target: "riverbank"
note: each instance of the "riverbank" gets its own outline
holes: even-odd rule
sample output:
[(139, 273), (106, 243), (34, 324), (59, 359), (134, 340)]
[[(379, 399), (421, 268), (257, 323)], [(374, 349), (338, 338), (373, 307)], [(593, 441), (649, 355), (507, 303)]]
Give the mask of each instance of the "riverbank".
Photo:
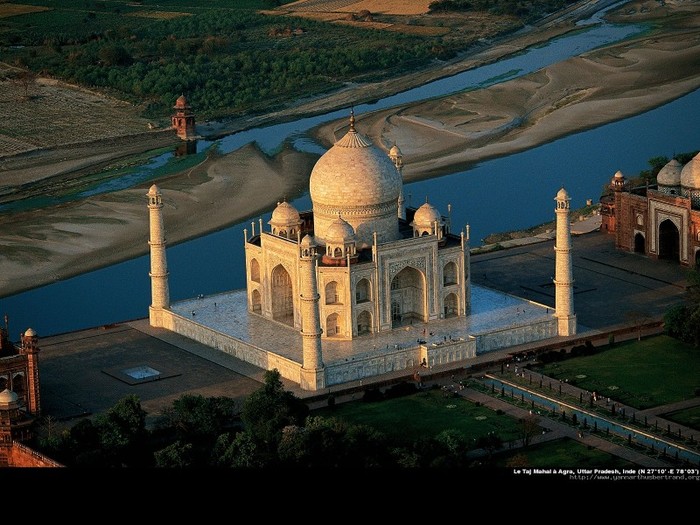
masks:
[[(657, 11), (657, 16), (672, 16), (673, 21), (654, 33), (568, 60), (533, 74), (484, 89), (366, 115), (358, 115), (358, 129), (386, 148), (399, 143), (403, 153), (405, 182), (433, 177), (491, 157), (513, 153), (571, 133), (642, 112), (679, 97), (700, 87), (700, 27), (698, 3), (667, 2), (666, 11)], [(148, 228), (145, 195), (146, 185), (40, 210), (0, 215), (0, 298), (145, 254), (148, 250)], [(309, 174), (317, 157), (287, 148), (271, 159), (251, 144), (230, 154), (209, 156), (202, 164), (158, 180), (164, 196), (167, 237), (171, 245), (235, 224), (271, 210), (277, 201), (298, 196), (307, 190)], [(239, 123), (242, 128), (328, 111), (397, 91), (398, 83), (364, 86), (298, 105), (294, 110), (257, 117), (257, 122)], [(460, 67), (466, 69), (535, 44), (535, 33), (528, 34), (465, 59)], [(315, 135), (329, 145), (347, 123), (346, 119), (317, 129)], [(197, 126), (201, 134), (223, 133), (222, 125)], [(632, 22), (652, 15), (640, 9), (626, 12)], [(561, 25), (538, 34), (541, 38), (559, 35), (565, 29)], [(445, 69), (433, 72), (433, 77), (445, 75)], [(658, 5), (654, 2), (640, 2), (633, 5)]]

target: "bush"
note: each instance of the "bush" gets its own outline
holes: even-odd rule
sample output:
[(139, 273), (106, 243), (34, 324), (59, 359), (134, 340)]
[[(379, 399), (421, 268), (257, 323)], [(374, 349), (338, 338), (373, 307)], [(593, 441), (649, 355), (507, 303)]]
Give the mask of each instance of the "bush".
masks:
[(380, 390), (376, 388), (371, 388), (366, 390), (365, 389), (362, 399), (365, 402), (372, 402), (381, 401), (384, 397)]
[(391, 399), (413, 394), (418, 390), (416, 385), (414, 383), (402, 382), (389, 388), (385, 391), (384, 396), (387, 399)]

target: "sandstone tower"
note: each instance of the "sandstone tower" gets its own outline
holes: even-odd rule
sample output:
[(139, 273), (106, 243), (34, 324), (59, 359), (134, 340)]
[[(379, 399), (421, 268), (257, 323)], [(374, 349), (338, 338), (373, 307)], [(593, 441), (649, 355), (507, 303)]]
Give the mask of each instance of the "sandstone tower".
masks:
[(35, 416), (40, 415), (40, 398), (39, 375), (38, 356), (39, 352), (38, 343), (38, 337), (36, 333), (33, 329), (29, 328), (21, 335), (21, 341), (20, 354), (26, 355), (27, 365), (27, 374), (26, 383), (27, 393), (26, 408), (29, 413)]
[(555, 257), (555, 315), (558, 320), (558, 336), (565, 336), (575, 335), (577, 326), (573, 305), (573, 276), (571, 252), (571, 238), (569, 217), (570, 207), (570, 198), (563, 186), (555, 196), (556, 206), (556, 224)]
[(195, 121), (195, 117), (193, 112), (184, 95), (181, 95), (177, 100), (174, 107), (175, 113), (171, 118), (172, 127), (176, 130), (177, 136), (184, 140), (193, 140), (196, 138)]
[(162, 212), (163, 205), (162, 200), (162, 195), (158, 187), (154, 183), (147, 194), (148, 199), (150, 234), (149, 244), (150, 248), (150, 271), (152, 298), (152, 303), (149, 309), (149, 318), (151, 326), (158, 327), (163, 327), (162, 311), (169, 308), (169, 296), (167, 263), (165, 250), (166, 246)]

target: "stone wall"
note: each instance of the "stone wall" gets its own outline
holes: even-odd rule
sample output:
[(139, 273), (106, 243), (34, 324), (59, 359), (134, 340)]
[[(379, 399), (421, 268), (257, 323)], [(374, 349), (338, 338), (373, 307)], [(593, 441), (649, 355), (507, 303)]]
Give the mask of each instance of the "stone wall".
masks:
[(164, 323), (163, 327), (198, 342), (226, 353), (265, 370), (277, 369), (284, 378), (300, 383), (300, 371), (302, 365), (284, 357), (265, 350), (225, 334), (198, 324), (171, 311), (163, 311), (163, 317)]
[(408, 372), (412, 371), (425, 363), (425, 366), (433, 366), (462, 361), (476, 356), (476, 339), (466, 339), (459, 339), (431, 345), (419, 345), (412, 347), (388, 350), (378, 355), (372, 355), (358, 356), (346, 362), (326, 364), (326, 386), (336, 385), (348, 382), (404, 370)]
[(475, 334), (476, 342), (476, 355), (490, 351), (556, 337), (558, 336), (557, 327), (557, 318), (553, 316), (541, 321), (519, 326), (512, 326), (502, 329), (479, 334)]
[[(485, 352), (511, 346), (532, 342), (557, 336), (557, 319), (553, 316), (534, 323), (478, 334), (474, 337), (456, 339), (428, 345), (423, 344), (402, 348), (397, 346), (384, 352), (358, 355), (343, 362), (327, 363), (325, 367), (325, 387), (332, 386), (394, 372), (405, 370), (409, 373), (419, 367), (441, 365), (467, 360)], [(302, 383), (302, 364), (198, 324), (187, 318), (169, 311), (163, 311), (164, 328), (226, 353), (265, 370), (277, 369), (282, 377), (298, 384)]]

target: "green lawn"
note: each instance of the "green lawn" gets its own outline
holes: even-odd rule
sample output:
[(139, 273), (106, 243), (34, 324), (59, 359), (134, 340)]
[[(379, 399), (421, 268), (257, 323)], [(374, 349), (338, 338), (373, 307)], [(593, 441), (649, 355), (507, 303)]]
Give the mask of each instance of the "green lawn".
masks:
[(700, 387), (700, 350), (666, 335), (661, 335), (639, 341), (619, 343), (592, 356), (577, 357), (535, 368), (535, 370), (556, 379), (566, 380), (570, 383), (587, 390), (639, 409), (644, 409), (675, 402), (694, 397), (694, 391)]
[(700, 406), (667, 414), (663, 414), (663, 418), (687, 427), (700, 431)]
[[(505, 442), (522, 438), (520, 423), (515, 419), (462, 398), (446, 398), (441, 390), (431, 390), (399, 398), (375, 402), (356, 401), (314, 411), (314, 415), (337, 418), (350, 423), (368, 425), (382, 432), (392, 439), (411, 441), (423, 437), (434, 437), (446, 429), (461, 431), (467, 440), (475, 440), (493, 431)], [(507, 468), (514, 466), (544, 468), (619, 468), (633, 466), (631, 463), (596, 449), (591, 449), (573, 440), (567, 438), (510, 451), (506, 447), (495, 454), (488, 467)]]
[(467, 440), (474, 440), (493, 432), (505, 442), (521, 438), (520, 425), (518, 421), (504, 414), (499, 414), (488, 408), (476, 404), (463, 398), (445, 398), (442, 390), (430, 390), (399, 398), (373, 402), (364, 402), (360, 401), (340, 404), (333, 408), (324, 408), (314, 412), (314, 415), (338, 418), (354, 424), (363, 424), (373, 427), (392, 439), (412, 441), (422, 437), (433, 437), (445, 430), (451, 429), (461, 432)]
[[(663, 335), (638, 341), (619, 343), (592, 356), (578, 357), (550, 364), (537, 369), (550, 377), (564, 379), (580, 387), (640, 409), (674, 402), (693, 397), (696, 389), (700, 387), (700, 350)], [(448, 429), (460, 431), (468, 442), (495, 432), (504, 442), (523, 438), (520, 421), (462, 398), (446, 397), (442, 390), (431, 390), (399, 398), (375, 402), (352, 402), (314, 411), (315, 415), (339, 418), (350, 423), (367, 425), (377, 429), (392, 439), (411, 441), (423, 437), (433, 437)], [(631, 463), (596, 449), (591, 449), (572, 440), (565, 439), (511, 451), (502, 451), (493, 457), (493, 467), (519, 466), (545, 468), (619, 468), (632, 466)], [(700, 429), (700, 408), (676, 412), (667, 418), (681, 424)]]

